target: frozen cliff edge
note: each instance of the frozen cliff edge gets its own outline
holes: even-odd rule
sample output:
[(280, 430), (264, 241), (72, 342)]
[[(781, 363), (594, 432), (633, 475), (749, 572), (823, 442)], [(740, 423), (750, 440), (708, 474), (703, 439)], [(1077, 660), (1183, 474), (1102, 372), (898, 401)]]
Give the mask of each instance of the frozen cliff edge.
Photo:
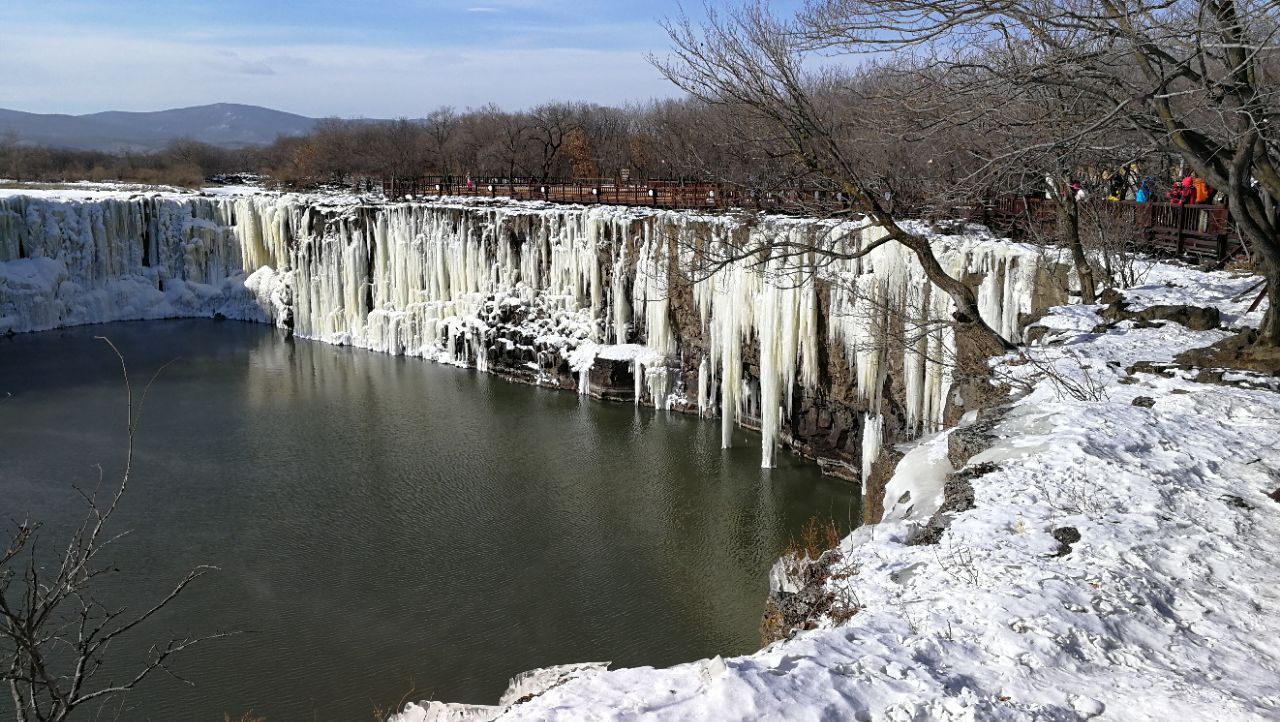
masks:
[[(735, 423), (761, 430), (763, 466), (772, 466), (778, 447), (788, 444), (852, 480), (866, 480), (880, 455), (881, 445), (940, 430), (951, 390), (950, 355), (956, 343), (948, 326), (951, 300), (932, 289), (910, 252), (888, 243), (859, 259), (826, 264), (813, 257), (740, 260), (715, 267), (691, 284), (672, 280), (706, 255), (745, 241), (830, 242), (851, 251), (876, 241), (880, 232), (853, 224), (774, 217), (755, 219), (642, 209), (460, 201), (386, 204), (298, 195), (133, 195), (87, 192), (0, 195), (0, 334), (122, 320), (179, 317), (217, 317), (275, 323), (309, 339), (435, 360), (598, 395), (721, 417), (727, 446)], [(975, 286), (985, 321), (1015, 340), (1024, 320), (1065, 299), (1066, 266), (1037, 248), (997, 240), (978, 228), (959, 235), (932, 235), (943, 268)], [(903, 319), (926, 331), (895, 345), (891, 332)], [(840, 394), (824, 393), (838, 382)]]
[(0, 196), (0, 333), (38, 331), (68, 326), (126, 320), (218, 316), (264, 323), (272, 319), (268, 308), (253, 290), (245, 266), (254, 259), (242, 255), (240, 236), (230, 227), (232, 219), (222, 204), (206, 201), (169, 199), (123, 200), (72, 200)]
[[(857, 612), (742, 657), (706, 660), (664, 669), (637, 668), (587, 674), (520, 702), (484, 708), (482, 716), (425, 715), (430, 704), (416, 705), (392, 722), (445, 719), (629, 722), (637, 721), (1010, 720), (1273, 720), (1280, 716), (1280, 574), (1274, 562), (1280, 549), (1280, 379), (1237, 373), (1224, 386), (1194, 382), (1191, 374), (1142, 372), (1140, 362), (1168, 362), (1184, 351), (1211, 345), (1231, 335), (1227, 329), (1192, 330), (1175, 323), (1122, 322), (1099, 334), (1102, 305), (1057, 308), (1037, 324), (1050, 331), (1045, 343), (1029, 350), (1065, 378), (1097, 389), (1092, 398), (1078, 399), (1014, 355), (997, 362), (998, 373), (1030, 384), (987, 431), (990, 447), (966, 461), (973, 507), (953, 515), (940, 541), (929, 546), (907, 543), (943, 500), (949, 429), (909, 448), (889, 485), (891, 504), (884, 523), (859, 528), (840, 543), (838, 567), (824, 584)], [(1123, 292), (1135, 307), (1174, 303), (1216, 307), (1235, 325), (1257, 325), (1264, 309), (1248, 312), (1255, 277), (1156, 265), (1140, 287)]]

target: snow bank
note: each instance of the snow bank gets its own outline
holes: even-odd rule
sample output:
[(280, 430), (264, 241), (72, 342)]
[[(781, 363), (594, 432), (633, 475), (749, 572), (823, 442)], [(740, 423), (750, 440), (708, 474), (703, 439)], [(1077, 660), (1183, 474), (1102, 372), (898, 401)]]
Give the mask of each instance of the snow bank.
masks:
[[(861, 610), (841, 626), (833, 623), (744, 657), (663, 668), (620, 669), (567, 683), (505, 712), (498, 720), (1084, 720), (1259, 720), (1280, 718), (1280, 575), (1274, 562), (1280, 547), (1280, 506), (1267, 495), (1280, 485), (1280, 394), (1124, 371), (1135, 360), (1168, 361), (1182, 351), (1215, 343), (1228, 331), (1190, 331), (1175, 324), (1140, 329), (1128, 321), (1104, 335), (1075, 330), (1082, 308), (1062, 308), (1045, 320), (1058, 333), (1030, 352), (1069, 378), (1096, 380), (1098, 397), (1080, 400), (1012, 355), (996, 368), (1027, 387), (996, 428), (994, 445), (969, 464), (995, 463), (994, 470), (972, 480), (976, 507), (955, 517), (938, 546), (905, 546), (907, 535), (935, 509), (946, 434), (924, 439), (898, 468), (888, 495), (911, 493), (909, 503), (891, 511), (885, 523), (860, 528), (840, 544), (843, 560), (828, 589)], [(1134, 302), (1211, 303), (1247, 323), (1239, 297), (1256, 279), (1161, 266), (1157, 282), (1132, 291)], [(1064, 548), (1055, 530), (1077, 530), (1080, 539)]]
[(883, 521), (895, 521), (909, 519), (928, 519), (939, 507), (943, 499), (943, 488), (947, 475), (954, 471), (948, 456), (948, 441), (951, 429), (925, 438), (910, 447), (899, 462), (891, 479), (886, 485), (885, 496), (888, 506), (883, 517)]
[(508, 687), (497, 705), (472, 705), (431, 701), (406, 704), (405, 709), (391, 717), (387, 722), (492, 722), (508, 709), (545, 693), (572, 680), (590, 677), (605, 671), (610, 663), (582, 663), (541, 668), (524, 672), (511, 679)]

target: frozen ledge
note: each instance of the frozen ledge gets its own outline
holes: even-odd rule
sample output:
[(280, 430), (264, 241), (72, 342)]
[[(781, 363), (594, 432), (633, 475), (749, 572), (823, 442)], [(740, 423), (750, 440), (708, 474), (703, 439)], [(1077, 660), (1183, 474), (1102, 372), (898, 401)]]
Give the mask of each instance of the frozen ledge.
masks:
[(572, 680), (590, 677), (607, 670), (610, 662), (561, 665), (526, 671), (511, 679), (508, 687), (497, 705), (476, 705), (430, 701), (408, 703), (403, 711), (389, 718), (387, 722), (491, 722), (513, 707), (524, 703)]

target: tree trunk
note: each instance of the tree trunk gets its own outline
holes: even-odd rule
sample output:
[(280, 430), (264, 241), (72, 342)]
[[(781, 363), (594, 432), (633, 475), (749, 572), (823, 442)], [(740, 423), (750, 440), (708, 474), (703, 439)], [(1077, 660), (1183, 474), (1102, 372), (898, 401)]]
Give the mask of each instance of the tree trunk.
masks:
[(981, 344), (992, 350), (991, 355), (1013, 350), (1017, 347), (993, 329), (982, 319), (974, 290), (960, 280), (950, 276), (939, 262), (928, 239), (905, 231), (868, 190), (855, 180), (853, 173), (843, 174), (814, 161), (810, 155), (797, 154), (799, 159), (818, 172), (839, 184), (847, 196), (863, 205), (869, 218), (886, 231), (890, 238), (913, 252), (930, 282), (949, 296), (956, 305), (956, 323), (963, 328), (972, 329), (969, 333), (983, 340)]
[(1280, 269), (1269, 263), (1265, 268), (1265, 274), (1267, 286), (1266, 292), (1268, 307), (1260, 324), (1257, 345), (1274, 347), (1280, 345)]
[[(1252, 190), (1243, 183), (1236, 182), (1230, 189), (1228, 196), (1229, 208), (1233, 222), (1243, 237), (1248, 239), (1252, 247), (1251, 252), (1267, 284), (1266, 293), (1268, 306), (1258, 330), (1257, 346), (1280, 347), (1280, 225), (1272, 215), (1252, 215), (1246, 194)], [(1260, 193), (1253, 208), (1263, 208), (1268, 200), (1273, 200), (1268, 193)]]
[(1057, 229), (1060, 242), (1071, 250), (1074, 265), (1079, 282), (1082, 304), (1094, 304), (1096, 300), (1096, 286), (1092, 269), (1080, 239), (1079, 206), (1073, 190), (1068, 186), (1059, 190), (1057, 202)]
[[(989, 326), (981, 316), (975, 293), (967, 284), (950, 276), (942, 267), (927, 239), (910, 234), (893, 224), (889, 229), (895, 240), (913, 251), (931, 283), (950, 297), (956, 305), (956, 321), (958, 325), (971, 329), (968, 333), (983, 340), (982, 345), (991, 350), (991, 356), (1017, 347)], [(891, 223), (890, 219), (882, 219), (882, 225), (887, 221)]]

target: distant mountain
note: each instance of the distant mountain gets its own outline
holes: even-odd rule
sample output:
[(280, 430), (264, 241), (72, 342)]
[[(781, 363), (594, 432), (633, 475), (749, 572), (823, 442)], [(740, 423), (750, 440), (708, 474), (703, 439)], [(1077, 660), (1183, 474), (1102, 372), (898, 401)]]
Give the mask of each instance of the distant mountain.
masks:
[(0, 109), (0, 135), (12, 130), (23, 144), (90, 150), (115, 151), (146, 151), (159, 149), (175, 138), (190, 138), (215, 145), (231, 148), (270, 143), (280, 136), (294, 136), (307, 133), (316, 124), (316, 119), (257, 106), (220, 103), (210, 105), (151, 112), (128, 112), (112, 111), (83, 115), (40, 114)]

